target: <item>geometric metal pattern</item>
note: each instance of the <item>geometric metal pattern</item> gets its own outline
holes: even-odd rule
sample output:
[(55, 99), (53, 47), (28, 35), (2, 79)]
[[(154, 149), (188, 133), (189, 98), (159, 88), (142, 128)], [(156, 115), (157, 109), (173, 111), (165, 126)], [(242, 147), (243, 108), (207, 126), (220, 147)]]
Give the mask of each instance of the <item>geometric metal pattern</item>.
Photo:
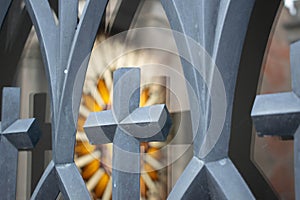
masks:
[(106, 7), (107, 1), (91, 0), (86, 1), (85, 7), (83, 13), (78, 22), (78, 0), (72, 1), (59, 1), (58, 16), (58, 22), (56, 22), (49, 4), (47, 0), (26, 0), (26, 6), (31, 18), (37, 33), (41, 48), (46, 74), (48, 81), (51, 100), (52, 122), (52, 160), (45, 171), (38, 184), (32, 196), (32, 199), (41, 199), (45, 197), (51, 199), (55, 199), (60, 191), (63, 195), (64, 199), (90, 199), (89, 193), (74, 162), (74, 151), (76, 128), (82, 88), (90, 52), (93, 46), (95, 37), (103, 14)]
[(294, 159), (295, 181), (295, 191), (296, 199), (300, 199), (300, 189), (299, 191), (300, 183), (300, 131), (299, 127), (300, 123), (300, 79), (299, 81), (300, 73), (300, 59), (299, 55), (300, 49), (300, 40), (291, 45), (290, 50), (291, 75), (292, 79), (292, 92), (279, 93), (275, 94), (269, 94), (257, 95), (253, 107), (251, 115), (253, 119), (254, 124), (259, 136), (279, 136), (284, 139), (294, 138)]
[(113, 160), (112, 164), (113, 190), (113, 199), (140, 199), (140, 142), (165, 141), (172, 123), (167, 108), (163, 105), (157, 105), (139, 108), (140, 100), (140, 69), (136, 68), (120, 68), (114, 72), (114, 91), (113, 106), (112, 110), (95, 113), (90, 114), (85, 124), (84, 128), (89, 140), (93, 144), (103, 144), (113, 142)]
[(0, 192), (1, 198), (6, 199), (15, 199), (16, 197), (17, 172), (18, 156), (18, 150), (25, 150), (32, 149), (38, 141), (40, 136), (40, 132), (38, 128), (37, 122), (34, 118), (28, 119), (19, 119), (20, 111), (20, 88), (3, 88), (2, 111), (2, 120), (0, 124), (1, 129), (0, 138), (0, 150), (1, 154), (0, 165), (1, 170), (0, 173), (0, 186), (1, 184)]
[[(193, 158), (171, 193), (169, 199), (189, 199), (193, 198), (216, 199), (254, 199), (250, 191), (228, 156), (228, 148), (232, 125), (232, 114), (236, 83), (241, 55), (250, 17), (255, 0), (224, 1), (214, 0), (207, 1), (199, 0), (194, 0), (187, 2), (180, 0), (161, 0), (164, 7), (172, 28), (190, 37), (202, 46), (216, 64), (224, 82), (227, 107), (225, 121), (220, 137), (213, 141), (205, 140), (211, 112), (210, 100), (207, 96), (207, 89), (202, 77), (192, 68), (193, 64), (181, 59), (186, 79), (196, 94), (203, 112), (195, 114), (203, 116), (198, 124), (200, 128), (193, 133), (195, 137)], [(34, 199), (42, 199), (46, 197), (50, 199), (55, 199), (60, 191), (65, 199), (90, 199), (89, 194), (81, 177), (73, 161), (76, 127), (81, 94), (89, 53), (93, 45), (98, 26), (107, 4), (107, 0), (87, 0), (84, 12), (77, 23), (78, 0), (70, 1), (59, 1), (58, 18), (57, 23), (47, 0), (26, 0), (26, 5), (40, 41), (42, 54), (50, 89), (52, 116), (52, 140), (53, 158), (44, 173), (32, 197)], [(299, 67), (300, 63), (295, 52), (299, 49), (299, 43), (295, 43), (291, 48), (291, 52), (293, 92), (280, 95), (276, 94), (258, 97), (254, 105), (253, 112), (254, 122), (260, 135), (277, 135), (288, 138), (294, 136), (295, 148), (296, 198), (299, 199), (299, 169), (300, 163), (299, 126)], [(30, 134), (23, 134), (30, 125), (37, 126), (32, 120), (18, 120), (19, 102), (10, 102), (6, 99), (20, 99), (13, 97), (9, 97), (12, 93), (7, 90), (4, 94), (1, 129), (0, 151), (11, 152), (1, 155), (6, 156), (13, 155), (14, 159), (1, 157), (1, 181), (5, 180), (5, 176), (13, 177), (12, 182), (1, 183), (1, 196), (14, 199), (16, 179), (15, 174), (16, 164), (17, 149), (26, 149), (32, 147), (38, 139)], [(12, 0), (2, 0), (0, 8), (0, 28)], [(16, 131), (26, 139), (28, 143), (20, 143), (19, 137), (13, 137)], [(210, 151), (204, 148), (207, 153), (203, 154), (203, 146), (215, 143)], [(23, 125), (28, 121), (27, 128), (19, 129), (19, 122)], [(196, 59), (194, 52), (189, 52), (192, 61)], [(16, 103), (17, 106), (7, 106), (6, 103)], [(208, 75), (214, 74), (215, 70), (208, 70)], [(191, 107), (192, 116), (195, 115), (192, 102)], [(179, 52), (184, 47), (178, 46)], [(264, 126), (268, 123), (273, 126)], [(283, 104), (290, 101), (289, 105)], [(280, 106), (287, 108), (282, 110)], [(186, 44), (189, 50), (190, 45)], [(14, 108), (18, 112), (13, 112)], [(7, 186), (6, 190), (3, 185)]]
[[(227, 1), (210, 1), (192, 0), (187, 3), (180, 0), (162, 0), (162, 4), (165, 10), (172, 29), (180, 32), (191, 38), (203, 47), (216, 65), (222, 77), (225, 87), (227, 107), (224, 126), (220, 136), (216, 141), (207, 140), (202, 144), (207, 132), (211, 111), (210, 98), (207, 98), (207, 91), (205, 83), (202, 77), (192, 68), (193, 63), (188, 63), (186, 60), (182, 59), (183, 68), (186, 79), (196, 94), (199, 100), (202, 113), (194, 113), (193, 104), (190, 102), (192, 116), (200, 115), (204, 116), (198, 123), (199, 129), (194, 132), (195, 137), (194, 144), (194, 156), (178, 181), (170, 194), (169, 199), (252, 199), (254, 198), (241, 176), (231, 161), (228, 157), (229, 140), (230, 138), (233, 103), (235, 92), (235, 86), (239, 68), (240, 58), (252, 10), (255, 4), (255, 0)], [(184, 48), (191, 48), (189, 44), (184, 44), (178, 42), (178, 48), (179, 52), (184, 51)], [(215, 145), (204, 157), (202, 152), (206, 150), (205, 146), (211, 143)], [(190, 52), (191, 61), (197, 60), (197, 52)], [(208, 77), (215, 73), (214, 69), (209, 68), (206, 72)], [(227, 185), (229, 179), (232, 184)], [(191, 91), (189, 93), (191, 97)]]

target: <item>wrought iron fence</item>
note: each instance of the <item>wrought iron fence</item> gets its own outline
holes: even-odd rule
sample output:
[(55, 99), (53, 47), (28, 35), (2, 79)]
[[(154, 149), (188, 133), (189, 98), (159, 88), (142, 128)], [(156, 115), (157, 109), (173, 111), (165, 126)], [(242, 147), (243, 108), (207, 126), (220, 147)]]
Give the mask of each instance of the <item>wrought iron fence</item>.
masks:
[[(175, 37), (179, 54), (187, 55), (189, 62), (185, 59), (181, 60), (186, 81), (191, 86), (187, 89), (190, 96), (196, 95), (196, 99), (190, 99), (191, 117), (200, 116), (200, 120), (193, 123), (194, 147), (194, 156), (173, 189), (168, 198), (173, 199), (263, 199), (276, 197), (258, 170), (251, 162), (249, 155), (250, 144), (241, 146), (238, 140), (249, 139), (251, 135), (242, 135), (251, 129), (250, 113), (255, 95), (261, 64), (270, 32), (280, 1), (269, 0), (265, 1), (245, 0), (211, 1), (193, 0), (189, 1), (175, 0), (161, 0), (172, 29), (187, 36), (184, 42)], [(51, 6), (52, 1), (42, 0), (26, 0), (25, 5), (38, 36), (50, 91), (52, 119), (52, 160), (45, 171), (32, 195), (31, 199), (55, 199), (60, 191), (65, 199), (91, 199), (90, 195), (74, 163), (74, 149), (76, 128), (82, 88), (90, 52), (93, 46), (96, 34), (107, 4), (108, 0), (87, 0), (83, 12), (78, 21), (78, 1), (58, 1), (57, 16), (54, 16)], [(112, 112), (107, 111), (90, 115), (86, 128), (90, 141), (97, 143), (113, 142), (115, 146), (113, 158), (113, 199), (136, 199), (140, 198), (139, 187), (139, 141), (165, 140), (170, 124), (167, 109), (162, 105), (138, 110), (139, 100), (139, 71), (135, 69), (122, 69), (115, 72), (114, 108)], [(299, 105), (298, 57), (297, 52), (299, 44), (292, 44), (292, 56), (293, 92), (284, 94), (261, 96), (257, 96), (252, 113), (254, 123), (258, 131), (263, 135), (277, 133), (282, 136), (294, 136), (295, 143), (296, 198), (299, 199), (299, 147), (298, 143)], [(1, 196), (7, 199), (15, 199), (16, 173), (16, 157), (18, 149), (32, 148), (39, 136), (34, 119), (19, 120), (18, 110), (19, 100), (17, 89), (4, 89), (2, 104), (1, 141), (0, 147), (2, 154), (1, 161)], [(203, 60), (199, 61), (199, 50), (194, 44), (202, 46), (213, 64), (204, 61), (210, 68), (196, 68), (199, 63), (203, 64)], [(10, 6), (16, 1), (4, 0), (0, 4), (0, 25), (2, 25)], [(239, 150), (244, 160), (236, 162), (237, 152), (230, 151), (230, 145)], [(132, 159), (129, 171), (124, 170), (124, 158)], [(250, 121), (248, 127), (239, 127), (237, 122), (242, 119)], [(148, 135), (147, 139), (134, 135), (136, 129)], [(122, 88), (115, 87), (119, 81)], [(256, 187), (258, 180), (261, 187)], [(220, 95), (224, 97), (220, 103)], [(140, 128), (147, 125), (148, 129)], [(217, 84), (220, 79), (221, 87)], [(247, 95), (242, 94), (246, 89)]]

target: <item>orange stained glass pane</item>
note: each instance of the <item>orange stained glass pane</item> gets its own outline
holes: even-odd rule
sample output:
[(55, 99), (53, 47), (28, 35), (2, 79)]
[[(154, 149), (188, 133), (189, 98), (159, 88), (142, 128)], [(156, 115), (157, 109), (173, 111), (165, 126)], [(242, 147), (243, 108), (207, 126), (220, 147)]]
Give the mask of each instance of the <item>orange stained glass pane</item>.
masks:
[(162, 159), (161, 158), (161, 152), (157, 149), (159, 148), (151, 147), (147, 150), (148, 155), (149, 154), (154, 158), (158, 160)]
[(140, 99), (140, 107), (143, 107), (146, 103), (149, 97), (149, 88), (144, 88), (142, 91)]
[(105, 104), (109, 104), (110, 100), (110, 93), (107, 88), (104, 80), (102, 79), (101, 78), (98, 82), (98, 90)]
[(147, 188), (145, 182), (141, 177), (140, 179), (140, 185), (141, 195), (142, 197), (146, 197)]
[(98, 198), (102, 197), (103, 194), (109, 181), (109, 175), (105, 173), (101, 178), (95, 188), (95, 193)]
[(80, 142), (78, 141), (76, 146), (75, 147), (75, 153), (79, 156), (80, 156), (92, 153), (94, 151), (96, 147), (93, 145), (89, 144), (89, 142)]
[(88, 179), (99, 169), (100, 165), (100, 163), (98, 159), (94, 159), (94, 160), (90, 162), (90, 163), (85, 166), (82, 172), (82, 176), (84, 179)]

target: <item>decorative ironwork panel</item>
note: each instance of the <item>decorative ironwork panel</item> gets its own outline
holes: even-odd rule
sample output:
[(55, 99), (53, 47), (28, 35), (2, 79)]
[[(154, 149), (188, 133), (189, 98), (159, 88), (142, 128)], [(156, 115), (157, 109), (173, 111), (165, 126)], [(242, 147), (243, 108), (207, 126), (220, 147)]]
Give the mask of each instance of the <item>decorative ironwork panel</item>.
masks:
[[(52, 199), (56, 198), (59, 192), (62, 192), (64, 199), (89, 199), (90, 196), (78, 170), (73, 161), (76, 127), (77, 120), (82, 88), (90, 52), (93, 46), (96, 33), (107, 3), (107, 1), (87, 0), (84, 11), (78, 23), (77, 24), (78, 12), (78, 1), (59, 1), (58, 16), (59, 20), (57, 25), (48, 1), (44, 0), (27, 0), (26, 5), (38, 36), (41, 46), (41, 51), (46, 69), (46, 73), (50, 89), (52, 116), (52, 153), (53, 159), (45, 171), (32, 196), (32, 199), (40, 199), (46, 196)], [(75, 87), (78, 92), (73, 93)]]
[[(169, 199), (253, 199), (257, 191), (251, 191), (228, 155), (230, 138), (232, 131), (232, 120), (236, 88), (242, 55), (253, 10), (259, 0), (193, 0), (189, 1), (175, 0), (161, 0), (172, 28), (186, 37), (185, 43), (176, 39), (179, 54), (187, 52), (190, 62), (182, 58), (183, 71), (188, 85), (189, 94), (196, 97), (190, 101), (194, 140), (194, 156), (170, 194)], [(50, 92), (52, 119), (51, 125), (53, 158), (44, 172), (33, 194), (31, 199), (55, 199), (60, 191), (65, 199), (91, 199), (90, 195), (74, 162), (74, 150), (76, 129), (82, 88), (90, 52), (108, 0), (87, 0), (82, 15), (78, 22), (78, 0), (70, 1), (64, 0), (58, 1), (58, 16), (54, 17), (52, 8), (47, 0), (26, 0), (25, 3), (39, 39)], [(84, 127), (91, 142), (96, 144), (114, 142), (113, 168), (113, 199), (135, 198), (140, 198), (140, 142), (165, 140), (171, 123), (167, 109), (163, 104), (145, 108), (139, 108), (140, 71), (136, 69), (121, 69), (115, 72), (113, 110), (91, 114)], [(300, 196), (298, 188), (300, 179), (299, 170), (299, 104), (300, 87), (298, 79), (300, 62), (296, 53), (300, 46), (299, 42), (292, 45), (291, 51), (293, 92), (288, 93), (258, 96), (255, 102), (252, 114), (257, 130), (262, 135), (278, 135), (285, 138), (295, 137), (296, 199)], [(19, 119), (19, 90), (5, 88), (3, 94), (0, 151), (5, 153), (0, 161), (1, 169), (1, 186), (6, 185), (0, 189), (1, 196), (11, 199), (15, 199), (17, 156), (18, 151), (33, 148), (39, 138), (35, 119)], [(14, 3), (10, 0), (3, 0), (0, 4), (0, 28), (2, 26), (9, 7)], [(201, 60), (201, 47), (205, 51), (207, 59)], [(142, 138), (138, 135), (141, 131), (147, 136)], [(31, 28), (31, 23), (26, 23), (26, 30)], [(128, 159), (130, 164), (126, 165), (123, 159)], [(135, 10), (138, 6), (138, 1), (134, 1)], [(120, 31), (112, 29), (111, 35)], [(128, 151), (135, 156), (130, 157)]]
[[(200, 114), (201, 117), (198, 124), (193, 124), (194, 127), (200, 127), (193, 133), (195, 137), (194, 144), (194, 157), (175, 186), (168, 199), (192, 199), (200, 197), (206, 199), (253, 199), (254, 197), (239, 173), (228, 157), (229, 140), (231, 132), (232, 114), (235, 95), (235, 89), (241, 56), (250, 18), (256, 1), (207, 1), (195, 0), (188, 3), (177, 0), (167, 1), (161, 0), (164, 7), (172, 28), (182, 33), (191, 38), (187, 40), (186, 44), (177, 43), (179, 53), (188, 49), (192, 63), (188, 63), (186, 60), (182, 59), (182, 64), (186, 79), (191, 88), (188, 94), (196, 93), (200, 109), (195, 109), (197, 106), (195, 102), (190, 101), (192, 118)], [(189, 40), (193, 40), (204, 48), (210, 56), (212, 61), (217, 66), (207, 65), (207, 61), (202, 61), (207, 68), (199, 73), (200, 70), (195, 67), (197, 60), (198, 52), (194, 50)], [(216, 82), (218, 73), (219, 73), (224, 84), (224, 89), (227, 97), (223, 98), (219, 90), (215, 91), (214, 82)], [(214, 93), (218, 93), (218, 98), (222, 98), (220, 104), (225, 103), (226, 110), (214, 103)], [(217, 125), (217, 120), (224, 117), (221, 129), (214, 129)], [(225, 183), (229, 180), (235, 183), (236, 187), (234, 189)], [(214, 115), (214, 108), (218, 115)]]

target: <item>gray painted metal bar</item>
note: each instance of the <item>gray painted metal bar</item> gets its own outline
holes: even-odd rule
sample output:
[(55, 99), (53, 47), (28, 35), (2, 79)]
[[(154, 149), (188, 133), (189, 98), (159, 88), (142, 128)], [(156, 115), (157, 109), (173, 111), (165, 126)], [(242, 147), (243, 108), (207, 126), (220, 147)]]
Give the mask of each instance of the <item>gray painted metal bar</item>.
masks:
[[(195, 144), (195, 156), (174, 189), (169, 198), (194, 198), (252, 199), (253, 197), (237, 170), (228, 157), (228, 149), (231, 130), (233, 104), (235, 87), (240, 59), (249, 19), (255, 0), (227, 1), (208, 1), (194, 0), (187, 3), (179, 0), (168, 1), (162, 0), (164, 6), (172, 27), (176, 30), (189, 36), (202, 45), (217, 65), (225, 84), (227, 106), (225, 124), (219, 138), (214, 141), (205, 139), (211, 136), (206, 134), (211, 114), (211, 108), (207, 85), (197, 71), (190, 66), (194, 65), (183, 60), (185, 77), (191, 85), (199, 100), (202, 111), (201, 116), (204, 116), (199, 123), (200, 129), (193, 133), (196, 137)], [(49, 3), (45, 0), (26, 0), (26, 4), (40, 41), (50, 89), (52, 106), (52, 134), (53, 160), (45, 171), (31, 199), (55, 198), (61, 190), (65, 199), (86, 199), (90, 198), (79, 173), (73, 161), (77, 117), (82, 88), (89, 55), (100, 20), (105, 8), (107, 1), (88, 0), (83, 14), (77, 25), (77, 1), (59, 1), (59, 25), (55, 22)], [(132, 181), (139, 189), (139, 147), (139, 141), (160, 141), (165, 139), (167, 133), (168, 125), (161, 125), (162, 120), (169, 121), (166, 108), (161, 105), (145, 108), (137, 109), (139, 100), (138, 83), (136, 87), (127, 87), (116, 90), (113, 110), (111, 114), (107, 112), (91, 114), (91, 124), (87, 131), (97, 130), (101, 134), (89, 133), (89, 137), (92, 142), (114, 142), (114, 176), (114, 195), (116, 199), (127, 197), (139, 198), (137, 190), (129, 195), (129, 191), (118, 186), (128, 181), (127, 176), (132, 177)], [(13, 130), (23, 125), (34, 126), (34, 121), (29, 120), (20, 122), (16, 113), (7, 114), (6, 105), (4, 107), (1, 128), (1, 150), (7, 149), (10, 155), (16, 156), (17, 152), (16, 147), (27, 149), (36, 138), (32, 138), (30, 134), (20, 134), (15, 138)], [(290, 93), (287, 98), (294, 99), (297, 105), (299, 92), (297, 79), (299, 72), (298, 68), (293, 68), (293, 81), (294, 93)], [(288, 132), (295, 132), (298, 118), (297, 108), (290, 106), (296, 116), (292, 117), (293, 126), (288, 126)], [(0, 8), (0, 25), (2, 24), (8, 4)], [(299, 145), (295, 146), (295, 164), (299, 161)], [(126, 166), (121, 161), (125, 158), (132, 159), (131, 165)], [(233, 181), (236, 188), (230, 189), (226, 183), (229, 179)], [(116, 84), (126, 76), (117, 73)], [(206, 69), (205, 75), (210, 76), (214, 74), (214, 70)], [(190, 52), (191, 61), (197, 60), (195, 52)], [(283, 112), (278, 111), (276, 117), (285, 120), (282, 116)], [(12, 159), (10, 164), (13, 170), (17, 163)], [(299, 64), (298, 59), (292, 59), (293, 65)], [(128, 103), (129, 110), (123, 108), (124, 102)], [(27, 139), (25, 144), (20, 142), (20, 138)], [(135, 74), (130, 81), (138, 81)], [(215, 142), (211, 150), (206, 147)], [(294, 141), (298, 144), (298, 138), (296, 133)], [(132, 173), (125, 170), (129, 166)], [(198, 190), (201, 185), (206, 190)], [(268, 118), (258, 113), (259, 117)], [(143, 138), (137, 133), (144, 133)], [(132, 153), (124, 153), (124, 149)], [(295, 177), (299, 177), (297, 169)], [(145, 125), (151, 128), (145, 130)], [(227, 174), (220, 174), (223, 170)], [(192, 48), (187, 44), (188, 50)]]
[(141, 108), (139, 108), (140, 98), (140, 69), (136, 68), (120, 68), (114, 72), (114, 90), (113, 106), (112, 110), (96, 113), (91, 113), (84, 126), (85, 131), (91, 143), (96, 144), (113, 143), (113, 169), (112, 173), (113, 183), (113, 200), (124, 199), (140, 199), (140, 142), (161, 141), (165, 141), (171, 126), (171, 118), (165, 105), (157, 105)]
[[(88, 64), (89, 58), (94, 42), (99, 25), (107, 3), (107, 1), (101, 1), (91, 0), (86, 2), (86, 6), (78, 25), (77, 30), (74, 36), (72, 47), (70, 53), (67, 67), (64, 71), (65, 76), (62, 91), (62, 95), (60, 101), (60, 106), (58, 115), (59, 117), (56, 129), (56, 142), (57, 144), (56, 149), (58, 158), (54, 158), (60, 163), (73, 162), (75, 141), (76, 129), (83, 84), (85, 79), (85, 75)], [(70, 135), (74, 139), (70, 140)], [(63, 133), (69, 133), (67, 134), (61, 134)], [(67, 145), (70, 148), (66, 148)], [(73, 88), (76, 87), (76, 90)]]
[(18, 155), (18, 150), (5, 138), (1, 138), (0, 144), (0, 148), (1, 152), (7, 152), (1, 156), (0, 164), (1, 168), (1, 174), (0, 172), (1, 178), (0, 183), (2, 187), (1, 186), (0, 195), (4, 198), (9, 200), (13, 200), (16, 199), (16, 193), (17, 175)]
[[(213, 138), (213, 133), (207, 133), (210, 121), (215, 119), (211, 115), (211, 110), (215, 105), (211, 105), (211, 100), (214, 90), (210, 95), (208, 92), (210, 86), (206, 84), (204, 80), (212, 76), (212, 86), (217, 69), (206, 67), (201, 77), (193, 65), (197, 62), (198, 56), (197, 52), (192, 52), (192, 47), (190, 43), (183, 44), (178, 42), (178, 48), (179, 52), (189, 49), (191, 64), (182, 59), (183, 68), (186, 80), (191, 85), (192, 91), (189, 91), (190, 97), (194, 91), (196, 93), (201, 110), (199, 114), (194, 101), (190, 103), (192, 116), (198, 115), (203, 116), (198, 123), (192, 125), (200, 128), (193, 133), (195, 137), (194, 144), (194, 158), (191, 162), (198, 159), (202, 165), (188, 167), (185, 174), (194, 173), (193, 181), (188, 180), (187, 176), (183, 175), (173, 189), (168, 198), (171, 199), (207, 199), (211, 198), (216, 199), (254, 199), (254, 197), (237, 170), (228, 157), (229, 140), (231, 131), (232, 113), (235, 91), (235, 87), (241, 55), (250, 17), (256, 0), (228, 1), (209, 1), (193, 0), (188, 3), (178, 0), (162, 0), (162, 3), (168, 17), (172, 29), (180, 32), (191, 38), (198, 43), (204, 48), (219, 71), (223, 80), (226, 97), (226, 109), (224, 125), (218, 138)], [(218, 174), (225, 169), (229, 173), (224, 175), (231, 179), (236, 183), (234, 188), (227, 187), (226, 181)], [(208, 191), (203, 193), (196, 191), (201, 186), (206, 185)], [(221, 109), (217, 108), (217, 113), (223, 113)], [(195, 174), (194, 167), (196, 167), (198, 174)]]
[(251, 114), (257, 131), (260, 136), (270, 135), (271, 136), (279, 136), (283, 138), (292, 138), (298, 127), (300, 123), (300, 100), (298, 96), (293, 92), (287, 92), (285, 93), (258, 95), (255, 100)]
[(49, 86), (52, 107), (52, 150), (53, 160), (46, 169), (37, 186), (31, 198), (34, 199), (40, 199), (46, 196), (50, 198), (56, 198), (59, 192), (62, 192), (64, 199), (91, 199), (90, 195), (81, 176), (74, 163), (74, 150), (77, 119), (84, 79), (90, 52), (93, 46), (98, 27), (107, 4), (107, 0), (102, 1), (96, 0), (87, 0), (85, 6), (83, 13), (77, 25), (77, 19), (78, 1), (60, 1), (58, 10), (59, 20), (57, 25), (56, 23), (51, 8), (47, 0), (26, 0), (26, 6), (38, 35), (39, 40)]
[(294, 138), (294, 158), (295, 180), (295, 191), (296, 199), (300, 199), (300, 192), (299, 188), (300, 184), (299, 178), (300, 178), (299, 152), (300, 148), (299, 137), (300, 113), (300, 95), (299, 91), (300, 87), (299, 83), (300, 69), (300, 59), (299, 55), (300, 49), (300, 40), (291, 45), (290, 50), (290, 56), (292, 84), (292, 92), (272, 94), (258, 95), (255, 100), (252, 111), (251, 115), (253, 119), (254, 124), (259, 136), (271, 135), (272, 136), (279, 136), (285, 139), (289, 139)]
[(232, 116), (231, 131), (229, 151), (229, 156), (241, 174), (256, 198), (259, 199), (277, 199), (278, 197), (271, 187), (269, 181), (266, 179), (261, 170), (258, 170), (253, 158), (253, 125), (251, 117), (251, 111), (256, 94), (259, 81), (262, 64), (264, 60), (265, 54), (269, 46), (268, 44), (269, 40), (272, 36), (274, 26), (273, 25), (276, 21), (278, 14), (281, 10), (281, 0), (269, 0), (261, 1), (257, 0), (255, 4), (250, 19), (241, 58), (236, 84), (234, 103)]
[(19, 119), (20, 111), (20, 88), (7, 88), (7, 87), (3, 89), (2, 112), (1, 130), (0, 137), (0, 151), (2, 152), (0, 158), (0, 169), (1, 167), (0, 176), (1, 177), (0, 182), (1, 187), (0, 190), (0, 194), (1, 198), (6, 199), (16, 199), (17, 170), (18, 158), (18, 150), (25, 150), (32, 149), (38, 141), (40, 136), (40, 132), (38, 128), (37, 122), (34, 118), (28, 119)]

